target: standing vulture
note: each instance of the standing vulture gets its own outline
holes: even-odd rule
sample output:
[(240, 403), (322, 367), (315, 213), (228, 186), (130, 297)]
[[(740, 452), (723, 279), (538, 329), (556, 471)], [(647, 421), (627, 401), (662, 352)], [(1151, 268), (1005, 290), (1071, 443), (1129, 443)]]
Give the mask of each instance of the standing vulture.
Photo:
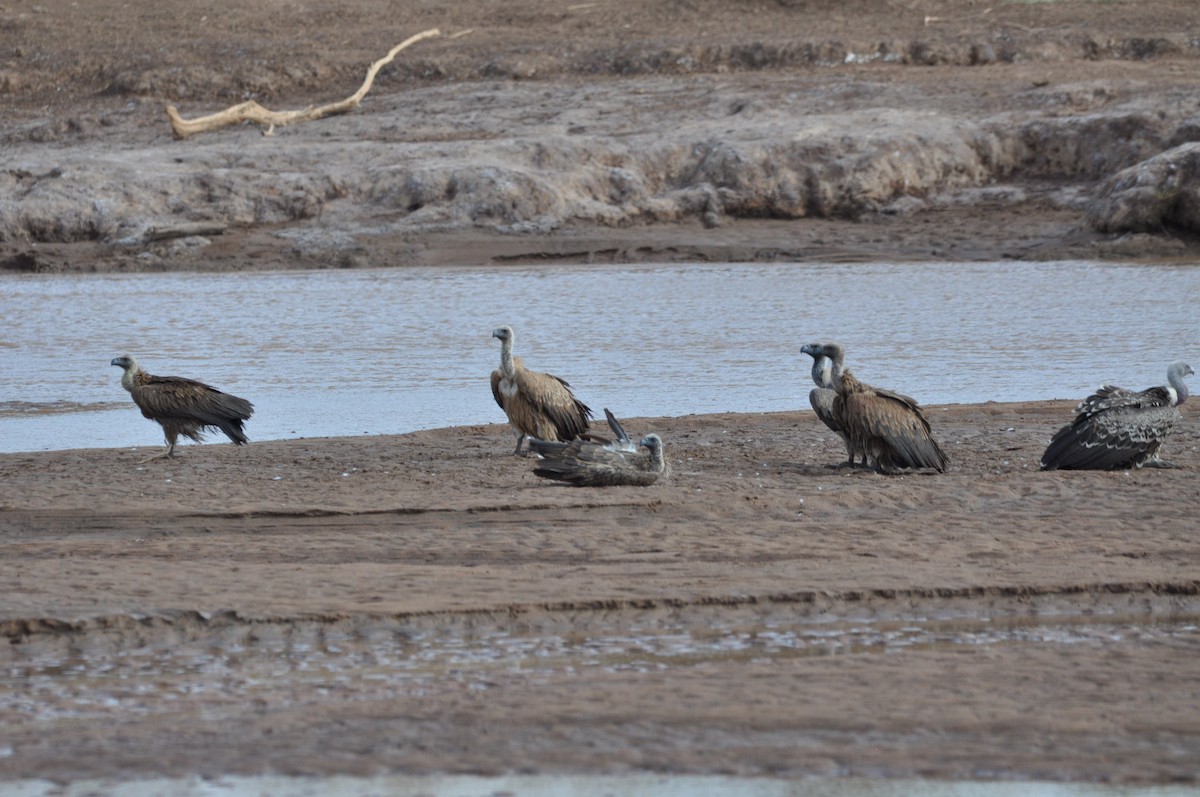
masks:
[(617, 439), (611, 442), (578, 438), (565, 443), (531, 439), (530, 448), (542, 457), (533, 471), (539, 477), (561, 481), (577, 486), (649, 486), (667, 471), (663, 442), (657, 434), (648, 434), (639, 441), (638, 446), (645, 447), (649, 453), (643, 453), (634, 447), (625, 431), (610, 411), (606, 409), (605, 414)]
[(932, 436), (930, 426), (917, 402), (908, 396), (859, 382), (849, 369), (836, 367), (842, 348), (836, 344), (808, 344), (808, 354), (815, 350), (835, 362), (832, 377), (837, 395), (833, 403), (833, 413), (848, 438), (851, 457), (862, 455), (866, 464), (878, 472), (893, 471), (906, 468), (933, 468), (942, 473), (950, 462)]
[[(853, 467), (855, 463), (855, 456), (848, 437), (834, 413), (833, 407), (837, 392), (834, 388), (834, 374), (840, 374), (844, 363), (844, 349), (837, 343), (813, 343), (802, 346), (801, 351), (813, 357), (812, 378), (817, 386), (809, 392), (810, 404), (818, 417), (827, 427), (838, 434), (845, 444), (848, 456), (848, 466)], [(822, 352), (830, 351), (829, 357)]]
[(1074, 422), (1057, 431), (1042, 457), (1040, 465), (1043, 470), (1068, 469), (1109, 470), (1148, 467), (1175, 467), (1158, 458), (1158, 451), (1174, 425), (1182, 417), (1178, 408), (1189, 396), (1183, 377), (1194, 374), (1193, 368), (1181, 361), (1170, 364), (1167, 373), (1168, 385), (1153, 387), (1137, 392), (1106, 384), (1078, 405)]
[(501, 340), (501, 366), (491, 373), (492, 393), (497, 403), (505, 412), (518, 438), (514, 454), (520, 454), (526, 437), (550, 441), (566, 441), (577, 437), (587, 431), (592, 414), (591, 409), (575, 397), (566, 381), (550, 374), (531, 371), (525, 368), (520, 358), (513, 357), (512, 351), (515, 334), (507, 324), (493, 331), (492, 336)]
[(123, 368), (122, 386), (128, 390), (143, 416), (160, 424), (163, 429), (168, 447), (166, 451), (146, 460), (173, 457), (178, 437), (182, 435), (201, 443), (205, 429), (220, 429), (238, 446), (249, 442), (243, 431), (243, 422), (251, 417), (254, 408), (249, 401), (223, 392), (201, 382), (186, 378), (170, 376), (153, 376), (142, 370), (131, 355), (113, 358), (109, 364)]

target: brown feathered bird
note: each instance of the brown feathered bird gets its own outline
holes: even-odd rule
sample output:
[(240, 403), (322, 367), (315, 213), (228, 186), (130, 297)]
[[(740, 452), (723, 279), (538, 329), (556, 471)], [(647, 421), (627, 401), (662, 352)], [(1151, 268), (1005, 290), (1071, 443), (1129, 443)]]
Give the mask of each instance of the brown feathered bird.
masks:
[(855, 455), (849, 439), (833, 409), (837, 394), (834, 384), (834, 376), (841, 373), (844, 366), (844, 348), (837, 343), (812, 343), (802, 346), (801, 351), (813, 357), (812, 378), (817, 387), (810, 390), (810, 404), (818, 418), (831, 430), (837, 433), (844, 443), (847, 451), (848, 461), (845, 465), (851, 467), (855, 466)]
[[(868, 466), (879, 472), (893, 472), (907, 468), (932, 468), (940, 472), (946, 469), (950, 461), (932, 436), (930, 426), (918, 403), (908, 396), (859, 382), (848, 368), (834, 370), (832, 378), (837, 395), (833, 403), (833, 412), (846, 436), (851, 460), (861, 455)], [(803, 350), (811, 354), (815, 351), (835, 361), (842, 355), (839, 344), (808, 344)]]
[[(619, 422), (606, 407), (605, 413), (616, 440), (610, 441), (594, 436), (559, 442), (530, 439), (530, 448), (542, 457), (533, 471), (537, 476), (583, 487), (622, 486), (650, 486), (668, 471), (663, 443), (658, 434), (647, 434), (635, 446)], [(648, 453), (643, 453), (639, 447), (644, 447)]]
[(501, 340), (501, 366), (491, 373), (492, 393), (497, 403), (504, 411), (517, 437), (517, 443), (513, 453), (520, 454), (526, 437), (549, 441), (568, 441), (588, 431), (592, 410), (574, 396), (568, 382), (551, 374), (532, 371), (524, 367), (522, 360), (512, 355), (515, 332), (507, 325), (494, 329), (492, 336)]
[(1177, 408), (1190, 396), (1183, 377), (1194, 374), (1193, 369), (1181, 360), (1169, 365), (1167, 375), (1168, 385), (1133, 391), (1107, 384), (1078, 405), (1075, 419), (1056, 433), (1043, 455), (1040, 464), (1043, 470), (1068, 469), (1095, 470), (1112, 470), (1139, 467), (1175, 467), (1159, 459), (1158, 452), (1174, 425), (1183, 416)]
[(123, 368), (122, 386), (128, 390), (143, 416), (160, 424), (164, 432), (167, 450), (144, 461), (165, 457), (173, 457), (178, 438), (182, 435), (196, 442), (202, 442), (206, 429), (218, 429), (237, 445), (248, 443), (242, 424), (252, 416), (253, 405), (245, 399), (225, 393), (199, 381), (175, 376), (154, 376), (141, 369), (133, 357), (126, 355), (112, 359), (110, 365)]

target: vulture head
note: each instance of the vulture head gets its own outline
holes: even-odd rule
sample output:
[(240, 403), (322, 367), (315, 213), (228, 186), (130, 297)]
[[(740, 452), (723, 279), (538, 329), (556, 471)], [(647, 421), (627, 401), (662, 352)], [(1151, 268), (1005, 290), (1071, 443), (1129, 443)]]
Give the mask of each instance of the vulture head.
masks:
[(138, 366), (136, 360), (131, 355), (123, 355), (114, 358), (110, 361), (110, 365), (120, 367), (127, 371), (137, 370)]
[(651, 459), (652, 470), (664, 473), (668, 470), (663, 449), (663, 444), (659, 435), (654, 432), (643, 437), (639, 442), (639, 446), (644, 446), (649, 450)]
[(505, 325), (493, 330), (492, 337), (497, 338), (503, 342), (510, 343), (514, 340), (515, 335), (511, 327), (507, 325)]
[(1194, 375), (1194, 370), (1187, 364), (1182, 361), (1176, 361), (1171, 364), (1168, 369), (1168, 385), (1175, 390), (1176, 394), (1175, 406), (1181, 404), (1189, 397), (1189, 392), (1183, 380), (1184, 376)]
[(822, 357), (827, 357), (837, 366), (844, 364), (844, 349), (840, 344), (832, 342), (818, 342), (806, 344), (800, 348), (802, 352), (808, 354), (816, 359)]

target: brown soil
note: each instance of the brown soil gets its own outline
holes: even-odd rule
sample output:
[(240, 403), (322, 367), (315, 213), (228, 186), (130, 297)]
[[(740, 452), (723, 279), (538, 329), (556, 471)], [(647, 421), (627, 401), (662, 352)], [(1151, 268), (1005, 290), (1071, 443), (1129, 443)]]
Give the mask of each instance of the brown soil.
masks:
[[(1189, 419), (1163, 452), (1182, 469), (1110, 473), (1038, 473), (1035, 462), (1069, 404), (931, 407), (932, 424), (954, 461), (951, 472), (890, 477), (834, 469), (842, 450), (808, 412), (628, 420), (629, 429), (661, 432), (675, 468), (668, 482), (644, 489), (577, 490), (537, 481), (501, 426), (451, 429), (393, 437), (300, 440), (185, 449), (178, 461), (135, 464), (147, 451), (89, 450), (0, 456), (0, 621), (7, 678), (0, 681), (0, 777), (133, 777), (158, 774), (567, 771), (1032, 778), (1158, 782), (1200, 780), (1200, 676), (1194, 618), (1200, 611), (1198, 432)], [(1116, 171), (1195, 138), (1198, 25), (1194, 0), (1013, 2), (863, 0), (437, 3), (394, 3), (97, 2), (0, 5), (0, 138), (5, 148), (0, 264), (11, 270), (222, 269), (574, 260), (937, 259), (1197, 256), (1187, 225), (1134, 234), (1100, 233), (1085, 220), (1089, 200)], [(608, 656), (599, 667), (524, 658), (427, 666), (409, 688), (366, 660), (404, 642), (450, 651), (495, 634), (584, 645), (593, 636), (639, 641), (671, 630), (698, 642), (779, 627), (824, 629), (849, 640), (855, 624), (887, 629), (917, 626), (949, 640), (880, 653), (846, 646), (835, 655)], [(174, 101), (188, 117), (253, 97), (276, 109), (337, 100), (359, 85), (365, 65), (417, 29), (466, 33), (422, 43), (385, 71), (360, 112), (260, 136), (245, 127), (172, 143), (162, 106)], [(733, 131), (704, 151), (703, 178), (607, 198), (572, 177), (576, 159), (598, 158), (636, 176), (718, 134)], [(823, 114), (829, 161), (871, 151), (839, 172), (814, 173), (806, 206), (768, 168), (800, 122)], [(148, 225), (217, 220), (225, 235), (154, 243), (142, 234)], [(391, 186), (352, 165), (404, 150), (406, 180)], [(1068, 624), (1116, 630), (1069, 644), (1038, 640), (1038, 630)], [(531, 181), (504, 195), (484, 178), (497, 162)], [(182, 674), (149, 664), (175, 655), (220, 661)], [(941, 154), (911, 175), (898, 166), (924, 143)], [(970, 635), (1028, 626), (1031, 635), (969, 645)], [(305, 671), (307, 658), (345, 665), (355, 678)], [(440, 191), (422, 194), (412, 162), (429, 163), (428, 181)], [(1059, 147), (1063, 125), (1076, 125), (1085, 144)], [(912, 193), (896, 185), (940, 169)]]
[[(77, 2), (50, 0), (33, 6), (0, 7), (0, 134), (9, 164), (0, 181), (0, 268), (23, 271), (230, 269), (536, 261), (1193, 258), (1200, 249), (1200, 198), (1191, 196), (1200, 158), (1180, 147), (1200, 139), (1200, 32), (1192, 0), (976, 3), (959, 0), (659, 0), (643, 3), (407, 3), (405, 19), (380, 0), (355, 0), (331, 9), (296, 4), (92, 2), (84, 25)], [(434, 26), (446, 34), (401, 53), (354, 114), (280, 129), (269, 139), (244, 126), (173, 143), (163, 108), (172, 103), (191, 118), (252, 98), (278, 110), (339, 101), (360, 85), (368, 64), (410, 34)], [(1136, 199), (1109, 198), (1114, 175), (1167, 151), (1180, 158), (1151, 171)], [(150, 232), (196, 222), (217, 223), (226, 234), (160, 239)], [(1154, 206), (1131, 214), (1130, 201)]]
[[(954, 462), (949, 473), (888, 476), (838, 469), (842, 448), (809, 412), (628, 420), (630, 430), (658, 430), (668, 442), (673, 474), (652, 488), (578, 489), (538, 480), (528, 459), (513, 457), (506, 426), (455, 428), (406, 435), (186, 447), (178, 460), (137, 465), (147, 449), (14, 454), (0, 457), (4, 657), (12, 677), (0, 689), (0, 722), (14, 754), (0, 758), (3, 776), (122, 777), (150, 774), (573, 771), (1034, 778), (1159, 782), (1196, 779), (1200, 757), (1196, 617), (1200, 604), (1195, 518), (1200, 508), (1200, 436), (1191, 422), (1179, 429), (1163, 453), (1182, 468), (1114, 473), (1038, 472), (1036, 463), (1048, 437), (1070, 412), (1069, 403), (930, 407), (934, 429)], [(720, 641), (774, 630), (826, 633), (832, 655), (721, 651)], [(928, 636), (920, 645), (881, 650), (861, 641), (864, 627), (891, 634), (915, 626)], [(697, 649), (674, 657), (635, 650), (664, 634), (680, 634)], [(620, 643), (589, 665), (550, 644), (585, 646), (608, 638)], [(513, 648), (498, 658), (488, 639), (551, 646), (552, 657)], [(1085, 639), (1057, 640), (1064, 626), (1097, 630)]]

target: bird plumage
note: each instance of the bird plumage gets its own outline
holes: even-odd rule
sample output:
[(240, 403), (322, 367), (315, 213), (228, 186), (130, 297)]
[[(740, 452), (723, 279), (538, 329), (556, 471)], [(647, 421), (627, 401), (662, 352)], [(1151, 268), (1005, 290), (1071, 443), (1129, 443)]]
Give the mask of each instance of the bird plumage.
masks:
[(181, 377), (152, 375), (141, 369), (133, 357), (126, 355), (112, 359), (109, 364), (123, 368), (122, 386), (129, 391), (133, 400), (146, 418), (160, 423), (168, 446), (167, 451), (157, 456), (173, 457), (178, 437), (183, 436), (197, 442), (202, 442), (206, 429), (218, 429), (237, 445), (248, 443), (242, 424), (253, 414), (253, 405), (247, 400), (224, 392), (198, 381)]
[(1040, 464), (1042, 469), (1111, 470), (1147, 466), (1170, 467), (1158, 458), (1159, 449), (1176, 423), (1182, 416), (1178, 408), (1188, 397), (1188, 389), (1182, 378), (1195, 372), (1185, 363), (1177, 360), (1168, 367), (1168, 384), (1135, 391), (1106, 384), (1077, 405), (1075, 419), (1056, 433), (1042, 456)]
[(809, 393), (810, 405), (820, 420), (831, 430), (838, 434), (846, 447), (849, 467), (855, 465), (855, 456), (848, 437), (834, 411), (834, 403), (837, 393), (834, 387), (834, 375), (840, 373), (844, 363), (844, 349), (836, 343), (815, 343), (802, 346), (801, 351), (810, 355), (814, 358), (811, 376), (816, 386)]
[(556, 376), (527, 369), (521, 359), (512, 355), (515, 334), (510, 326), (502, 326), (493, 331), (493, 336), (501, 340), (501, 366), (491, 373), (492, 393), (497, 403), (504, 411), (517, 437), (517, 444), (513, 454), (519, 454), (526, 437), (552, 441), (567, 441), (587, 432), (592, 415), (591, 409), (575, 397), (568, 382)]
[(932, 435), (930, 426), (918, 403), (909, 396), (859, 382), (849, 369), (843, 367), (844, 349), (837, 343), (814, 343), (803, 346), (801, 350), (815, 357), (828, 357), (833, 364), (831, 376), (836, 394), (832, 404), (832, 413), (845, 435), (851, 464), (857, 456), (863, 457), (864, 464), (880, 472), (911, 468), (932, 468), (943, 472), (950, 462)]
[(642, 437), (635, 448), (616, 418), (606, 409), (606, 416), (617, 439), (613, 441), (577, 438), (566, 442), (560, 442), (530, 439), (530, 448), (541, 457), (533, 472), (540, 477), (564, 482), (577, 486), (647, 486), (654, 483), (668, 470), (663, 443), (659, 435), (652, 433)]
[(880, 472), (908, 468), (932, 468), (940, 472), (946, 469), (950, 461), (932, 436), (930, 425), (916, 401), (905, 395), (867, 385), (858, 381), (849, 369), (843, 369), (834, 408), (850, 440), (852, 449), (865, 457), (868, 465)]

